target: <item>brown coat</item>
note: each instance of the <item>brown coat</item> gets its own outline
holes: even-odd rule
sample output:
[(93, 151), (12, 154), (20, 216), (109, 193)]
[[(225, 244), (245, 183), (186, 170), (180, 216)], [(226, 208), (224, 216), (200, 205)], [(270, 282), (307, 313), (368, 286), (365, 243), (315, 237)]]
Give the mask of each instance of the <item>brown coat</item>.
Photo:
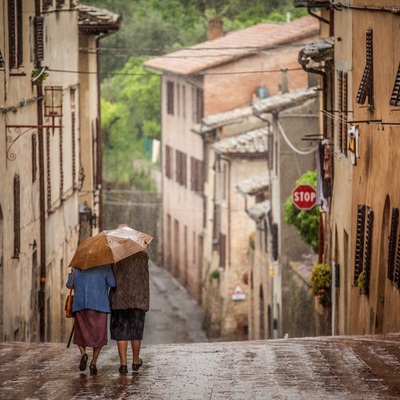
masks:
[(116, 281), (116, 286), (110, 290), (111, 309), (114, 310), (121, 309), (136, 308), (149, 311), (150, 301), (149, 274), (148, 264), (149, 256), (143, 251), (133, 255), (114, 264), (113, 269)]

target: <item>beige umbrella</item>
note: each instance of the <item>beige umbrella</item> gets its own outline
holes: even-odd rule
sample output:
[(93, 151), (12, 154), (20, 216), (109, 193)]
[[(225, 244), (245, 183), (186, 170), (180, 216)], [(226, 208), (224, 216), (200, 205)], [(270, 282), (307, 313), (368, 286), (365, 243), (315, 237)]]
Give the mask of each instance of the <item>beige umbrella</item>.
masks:
[(94, 236), (83, 240), (77, 249), (68, 267), (74, 267), (83, 270), (102, 265), (111, 264), (130, 256), (145, 249), (154, 237), (126, 226), (112, 230), (105, 230)]

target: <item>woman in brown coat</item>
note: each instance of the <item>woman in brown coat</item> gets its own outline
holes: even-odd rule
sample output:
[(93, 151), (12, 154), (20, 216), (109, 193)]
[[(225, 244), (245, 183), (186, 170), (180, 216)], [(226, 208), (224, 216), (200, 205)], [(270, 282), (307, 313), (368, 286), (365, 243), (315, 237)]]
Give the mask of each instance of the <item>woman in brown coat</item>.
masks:
[(124, 374), (128, 373), (127, 362), (127, 353), (128, 343), (130, 340), (133, 355), (132, 370), (137, 372), (143, 363), (141, 358), (139, 357), (145, 322), (145, 314), (149, 310), (150, 300), (149, 275), (148, 263), (149, 258), (146, 252), (142, 251), (116, 263), (113, 267), (116, 283), (116, 287), (110, 290), (111, 314), (110, 327), (111, 339), (116, 340), (120, 359), (119, 373)]

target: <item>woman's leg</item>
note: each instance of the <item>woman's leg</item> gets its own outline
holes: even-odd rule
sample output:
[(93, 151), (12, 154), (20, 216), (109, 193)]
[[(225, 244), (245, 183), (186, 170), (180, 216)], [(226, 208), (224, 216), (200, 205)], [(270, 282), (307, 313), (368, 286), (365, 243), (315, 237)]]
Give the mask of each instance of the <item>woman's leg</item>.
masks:
[(131, 343), (132, 350), (133, 356), (133, 364), (137, 364), (137, 365), (141, 364), (140, 361), (140, 356), (139, 358), (141, 345), (141, 340), (132, 340)]
[(118, 350), (119, 354), (120, 361), (120, 365), (127, 365), (127, 341), (117, 341)]

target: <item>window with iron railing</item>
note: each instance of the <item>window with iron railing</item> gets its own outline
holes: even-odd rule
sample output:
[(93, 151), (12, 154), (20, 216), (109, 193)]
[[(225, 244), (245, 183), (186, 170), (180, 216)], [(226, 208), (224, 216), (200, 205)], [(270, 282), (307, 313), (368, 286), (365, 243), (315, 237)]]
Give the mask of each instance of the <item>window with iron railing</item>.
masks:
[(356, 102), (359, 104), (364, 104), (367, 99), (368, 101), (368, 109), (372, 111), (374, 108), (374, 103), (373, 80), (373, 33), (372, 29), (368, 29), (366, 33), (366, 62), (362, 78), (361, 80), (356, 98)]

